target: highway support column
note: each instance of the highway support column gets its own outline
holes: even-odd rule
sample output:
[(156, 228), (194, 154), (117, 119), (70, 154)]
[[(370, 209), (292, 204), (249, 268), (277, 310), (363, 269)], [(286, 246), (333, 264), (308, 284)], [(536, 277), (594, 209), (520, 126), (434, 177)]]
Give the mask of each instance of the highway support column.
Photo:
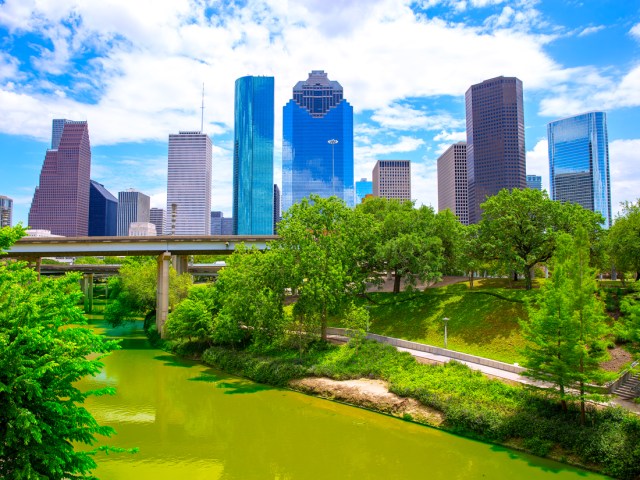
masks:
[(157, 258), (157, 288), (156, 321), (156, 325), (158, 332), (163, 339), (165, 337), (164, 326), (168, 316), (169, 298), (169, 275), (171, 255), (169, 252), (162, 252)]

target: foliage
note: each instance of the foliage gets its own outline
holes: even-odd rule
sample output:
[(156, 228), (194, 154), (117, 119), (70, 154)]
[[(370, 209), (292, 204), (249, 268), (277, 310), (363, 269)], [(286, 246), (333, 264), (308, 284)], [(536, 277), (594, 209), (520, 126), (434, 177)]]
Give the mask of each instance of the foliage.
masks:
[(369, 329), (370, 323), (370, 316), (368, 310), (364, 307), (355, 305), (353, 302), (344, 313), (343, 322), (344, 327), (349, 330), (351, 338), (351, 344), (356, 347), (356, 351), (365, 338)]
[(531, 288), (531, 271), (536, 264), (548, 261), (553, 254), (558, 235), (563, 232), (573, 232), (577, 226), (581, 226), (587, 230), (592, 245), (597, 244), (600, 238), (602, 217), (596, 213), (588, 211), (576, 204), (555, 202), (549, 199), (546, 193), (535, 189), (515, 189), (511, 191), (504, 189), (496, 195), (489, 198), (481, 205), (483, 212), (480, 224), (480, 240), (485, 252), (489, 252), (495, 260), (500, 262), (504, 269), (520, 272), (524, 275), (527, 289)]
[(633, 293), (625, 296), (621, 303), (620, 309), (623, 314), (617, 327), (617, 335), (626, 341), (630, 342), (629, 348), (635, 353), (637, 358), (640, 359), (640, 287), (636, 284)]
[[(154, 311), (156, 307), (157, 275), (157, 265), (155, 259), (151, 257), (126, 257), (117, 277), (110, 278), (108, 285), (110, 301), (105, 310), (105, 320), (112, 326), (118, 326), (125, 322), (130, 321)], [(192, 280), (188, 274), (178, 275), (172, 267), (169, 273), (169, 303), (170, 309), (187, 296)]]
[(441, 240), (444, 261), (442, 268), (442, 273), (448, 275), (455, 275), (462, 271), (468, 271), (466, 267), (466, 262), (468, 258), (467, 252), (465, 252), (466, 226), (462, 225), (456, 215), (452, 213), (448, 208), (437, 213), (435, 217), (435, 234)]
[[(69, 275), (59, 278), (37, 280), (37, 274), (22, 262), (0, 266), (0, 406), (0, 477), (15, 479), (48, 478), (90, 478), (89, 472), (97, 466), (93, 459), (94, 451), (75, 451), (73, 443), (93, 445), (96, 435), (108, 436), (115, 432), (109, 427), (100, 426), (82, 405), (88, 396), (112, 393), (111, 389), (82, 392), (75, 386), (77, 381), (87, 375), (97, 375), (101, 369), (100, 357), (117, 347), (114, 342), (105, 340), (90, 329), (78, 326), (86, 323), (82, 313), (76, 306), (82, 296), (78, 287), (79, 275)], [(4, 249), (22, 233), (20, 228), (9, 231), (3, 229), (0, 233), (0, 241)]]
[(13, 244), (25, 235), (27, 233), (20, 223), (15, 227), (4, 227), (0, 228), (0, 255), (3, 255), (3, 250), (7, 250)]
[(373, 218), (377, 224), (374, 247), (374, 268), (378, 271), (394, 271), (394, 292), (399, 294), (402, 278), (410, 285), (415, 285), (416, 281), (434, 280), (440, 278), (444, 262), (442, 240), (437, 236), (438, 230), (447, 240), (449, 260), (455, 263), (456, 245), (446, 227), (453, 228), (450, 222), (451, 218), (443, 214), (438, 222), (431, 207), (423, 206), (415, 210), (412, 202), (402, 202), (380, 198), (374, 198), (360, 204), (357, 208)]
[(595, 272), (589, 267), (589, 248), (585, 230), (579, 227), (574, 241), (567, 235), (559, 236), (551, 280), (542, 287), (539, 308), (529, 304), (529, 321), (522, 324), (524, 337), (530, 342), (524, 351), (528, 376), (552, 383), (565, 409), (567, 399), (578, 398), (581, 404), (581, 418), (584, 423), (585, 401), (588, 397), (588, 384), (603, 380), (599, 363), (607, 357), (606, 345), (603, 340), (607, 329), (603, 304), (596, 296)]
[(640, 198), (635, 203), (627, 202), (622, 203), (622, 210), (620, 215), (616, 219), (609, 233), (609, 254), (617, 270), (621, 272), (635, 272), (635, 276), (636, 281), (640, 280)]

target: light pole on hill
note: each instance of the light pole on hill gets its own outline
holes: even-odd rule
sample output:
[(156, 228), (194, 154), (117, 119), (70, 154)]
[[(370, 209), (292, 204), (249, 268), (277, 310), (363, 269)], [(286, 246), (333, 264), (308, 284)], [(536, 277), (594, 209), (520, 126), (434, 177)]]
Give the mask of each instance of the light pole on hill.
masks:
[(444, 348), (447, 349), (447, 327), (449, 319), (448, 317), (445, 317), (442, 319), (444, 323)]

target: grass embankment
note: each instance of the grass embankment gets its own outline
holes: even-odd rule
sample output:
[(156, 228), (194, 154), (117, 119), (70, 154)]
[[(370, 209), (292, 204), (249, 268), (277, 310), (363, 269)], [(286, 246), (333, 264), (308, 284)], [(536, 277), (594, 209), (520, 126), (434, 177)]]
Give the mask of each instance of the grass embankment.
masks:
[[(361, 300), (368, 306), (371, 319), (370, 332), (378, 334), (438, 346), (444, 346), (444, 331), (443, 318), (448, 317), (448, 348), (454, 350), (510, 363), (521, 363), (523, 359), (520, 352), (524, 346), (524, 340), (521, 335), (519, 321), (528, 317), (523, 301), (538, 292), (483, 285), (481, 281), (477, 281), (473, 289), (468, 289), (468, 283), (461, 283), (442, 288), (427, 289), (423, 292), (409, 292), (397, 294), (387, 293), (369, 293), (367, 299)], [(332, 326), (341, 326), (337, 319)]]
[(618, 408), (590, 409), (586, 426), (579, 426), (579, 411), (573, 407), (567, 412), (562, 412), (557, 403), (547, 398), (545, 392), (506, 384), (490, 379), (455, 362), (440, 366), (420, 364), (407, 353), (401, 353), (392, 347), (372, 342), (366, 342), (357, 348), (351, 345), (339, 346), (320, 346), (306, 354), (300, 359), (296, 351), (274, 351), (234, 350), (221, 347), (210, 348), (201, 356), (204, 362), (228, 372), (270, 385), (287, 386), (291, 380), (311, 376), (324, 376), (337, 379), (374, 378), (388, 381), (390, 391), (405, 397), (415, 398), (425, 405), (442, 413), (442, 423), (435, 426), (466, 436), (522, 449), (532, 453), (590, 467), (620, 478), (640, 478), (640, 418)]

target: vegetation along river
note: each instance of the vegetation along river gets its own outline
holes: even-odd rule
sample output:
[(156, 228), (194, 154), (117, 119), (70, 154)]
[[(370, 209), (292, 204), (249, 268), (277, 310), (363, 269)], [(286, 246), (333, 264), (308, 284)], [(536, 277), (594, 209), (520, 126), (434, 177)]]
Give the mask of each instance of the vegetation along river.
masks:
[(122, 349), (111, 354), (104, 361), (105, 366), (100, 376), (83, 380), (83, 388), (110, 386), (117, 387), (117, 395), (89, 398), (88, 407), (100, 423), (113, 426), (119, 433), (103, 443), (115, 446), (140, 448), (137, 454), (97, 454), (99, 467), (95, 473), (101, 480), (136, 479), (208, 479), (431, 479), (552, 479), (606, 478), (601, 476), (495, 446), (466, 439), (437, 430), (368, 411), (288, 391), (261, 385), (216, 371), (201, 364), (185, 360), (150, 347), (139, 325), (130, 326), (105, 331), (107, 335), (122, 337)]

